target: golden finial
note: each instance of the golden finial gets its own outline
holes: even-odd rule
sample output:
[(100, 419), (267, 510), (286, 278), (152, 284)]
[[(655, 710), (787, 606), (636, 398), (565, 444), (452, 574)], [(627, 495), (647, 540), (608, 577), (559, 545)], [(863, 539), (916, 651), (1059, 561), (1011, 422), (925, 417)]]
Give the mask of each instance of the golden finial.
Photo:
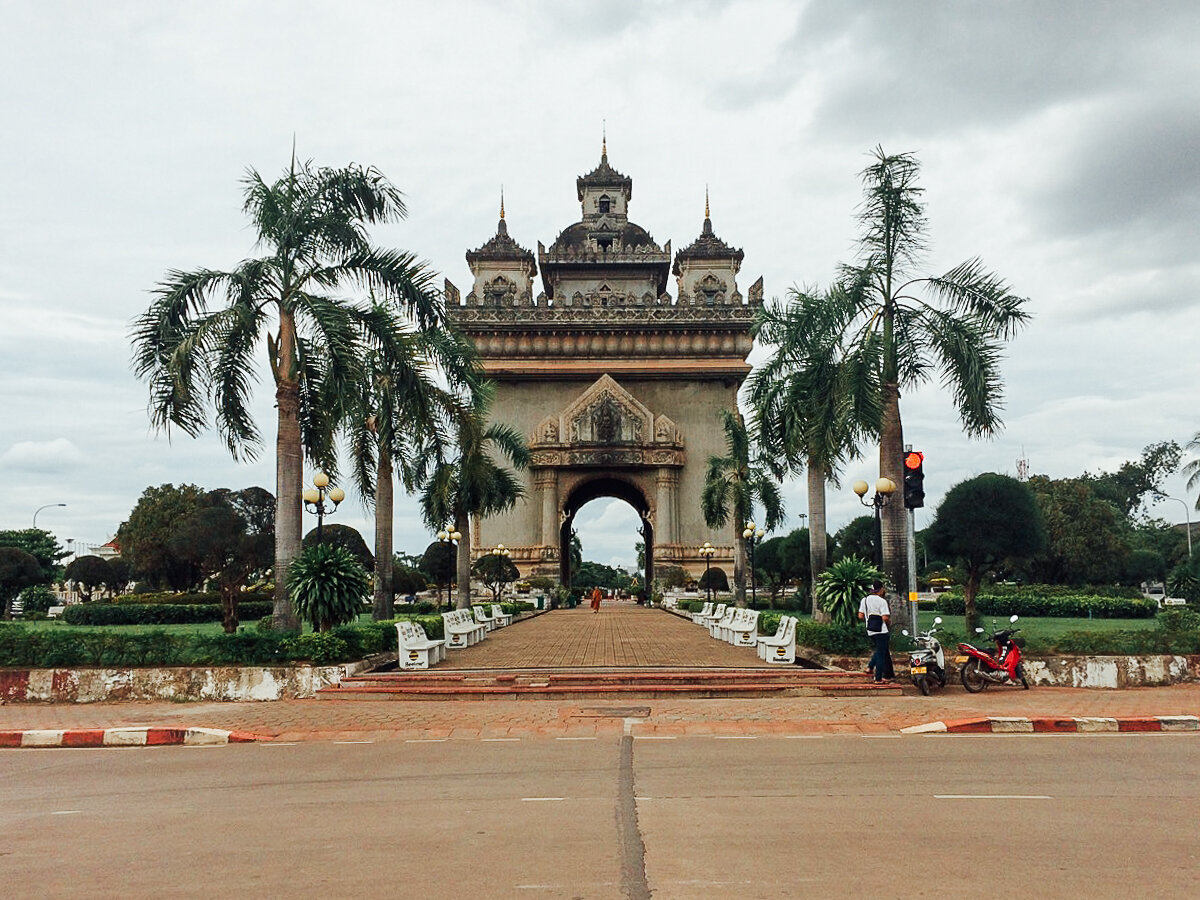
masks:
[(500, 219), (504, 221), (505, 217), (504, 192), (503, 185), (502, 184), (501, 187), (500, 210)]
[(709, 195), (709, 190), (708, 185), (706, 185), (705, 194), (705, 212), (704, 216), (706, 220), (710, 218)]
[(606, 119), (602, 119), (602, 161), (607, 161), (606, 135)]

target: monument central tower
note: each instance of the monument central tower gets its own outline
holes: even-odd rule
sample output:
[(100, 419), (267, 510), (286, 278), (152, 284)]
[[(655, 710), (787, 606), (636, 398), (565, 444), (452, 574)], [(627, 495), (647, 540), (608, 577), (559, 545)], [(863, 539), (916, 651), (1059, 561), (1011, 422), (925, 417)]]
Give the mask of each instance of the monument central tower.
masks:
[[(698, 550), (707, 540), (719, 548), (713, 563), (732, 565), (734, 526), (717, 531), (706, 527), (699, 506), (708, 457), (727, 452), (718, 416), (722, 409), (737, 410), (737, 391), (749, 371), (750, 323), (763, 295), (760, 277), (744, 298), (735, 282), (744, 254), (715, 236), (707, 208), (699, 237), (672, 257), (670, 241), (660, 247), (646, 230), (628, 219), (633, 180), (610, 166), (605, 145), (598, 167), (575, 182), (582, 219), (564, 229), (547, 249), (539, 240), (536, 258), (509, 236), (503, 207), (495, 236), (465, 256), (475, 281), (465, 300), (449, 281), (445, 282), (448, 312), (475, 343), (487, 375), (497, 386), (493, 418), (522, 430), (532, 452), (532, 465), (525, 474), (526, 495), (513, 511), (471, 524), (473, 556), (503, 542), (522, 574), (557, 574), (565, 583), (573, 517), (584, 504), (601, 496), (624, 499), (640, 514), (646, 551), (646, 583), (652, 580), (655, 563), (682, 566), (695, 575), (705, 568)], [(677, 282), (675, 299), (666, 291), (672, 274)], [(533, 295), (540, 267), (542, 290)]]

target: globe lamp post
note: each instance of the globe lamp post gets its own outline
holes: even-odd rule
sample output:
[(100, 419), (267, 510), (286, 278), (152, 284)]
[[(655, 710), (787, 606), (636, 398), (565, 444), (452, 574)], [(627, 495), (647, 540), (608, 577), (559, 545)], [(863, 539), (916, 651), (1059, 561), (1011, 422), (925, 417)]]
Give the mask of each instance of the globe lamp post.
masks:
[[(462, 536), (460, 532), (451, 528), (441, 530), (437, 534), (437, 539), (443, 543), (448, 544), (452, 547), (456, 547)], [(449, 578), (445, 582), (447, 604), (449, 604)]]
[(712, 600), (712, 590), (710, 572), (710, 565), (712, 556), (716, 553), (716, 549), (710, 542), (707, 542), (700, 548), (699, 553), (704, 559), (705, 563), (705, 576), (707, 599), (710, 603)]
[(505, 577), (508, 560), (511, 556), (511, 551), (502, 544), (499, 544), (489, 552), (494, 558), (496, 582), (493, 588), (493, 596), (494, 602), (498, 602), (504, 588), (507, 584)]
[(867, 482), (862, 480), (855, 482), (852, 488), (862, 504), (869, 508), (873, 508), (875, 528), (874, 540), (875, 558), (874, 562), (877, 567), (882, 567), (882, 551), (881, 510), (888, 502), (897, 489), (896, 483), (885, 477), (880, 477), (875, 484), (875, 492), (872, 498), (868, 501), (865, 496), (870, 488)]
[(313, 478), (313, 487), (305, 489), (303, 493), (303, 499), (306, 510), (317, 516), (317, 543), (321, 542), (323, 531), (323, 520), (325, 516), (333, 514), (339, 505), (345, 498), (345, 492), (339, 487), (330, 487), (330, 480), (328, 475), (322, 471), (318, 471)]
[(754, 522), (750, 522), (742, 532), (742, 536), (745, 540), (750, 550), (750, 560), (752, 591), (752, 597), (751, 604), (753, 607), (756, 603), (755, 544), (765, 535), (764, 530), (757, 527)]

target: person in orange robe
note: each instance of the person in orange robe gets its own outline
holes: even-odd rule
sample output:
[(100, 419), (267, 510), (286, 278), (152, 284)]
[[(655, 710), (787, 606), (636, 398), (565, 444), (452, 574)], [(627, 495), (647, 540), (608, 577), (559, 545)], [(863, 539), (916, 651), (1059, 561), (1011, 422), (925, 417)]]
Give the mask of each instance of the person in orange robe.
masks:
[(591, 594), (590, 604), (593, 612), (598, 612), (600, 608), (602, 596), (602, 592), (598, 586), (595, 586)]

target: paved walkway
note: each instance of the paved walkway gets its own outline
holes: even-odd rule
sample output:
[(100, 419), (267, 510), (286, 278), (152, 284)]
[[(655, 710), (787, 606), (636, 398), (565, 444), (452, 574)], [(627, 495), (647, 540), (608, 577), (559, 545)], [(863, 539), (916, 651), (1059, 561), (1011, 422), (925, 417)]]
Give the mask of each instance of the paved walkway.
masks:
[(485, 641), (467, 649), (451, 651), (448, 661), (437, 666), (437, 670), (535, 668), (616, 667), (652, 667), (656, 666), (716, 668), (755, 667), (771, 668), (750, 648), (737, 648), (709, 636), (707, 630), (684, 618), (659, 609), (642, 607), (630, 601), (604, 601), (598, 613), (585, 606), (572, 610), (555, 610), (509, 627), (493, 631)]

